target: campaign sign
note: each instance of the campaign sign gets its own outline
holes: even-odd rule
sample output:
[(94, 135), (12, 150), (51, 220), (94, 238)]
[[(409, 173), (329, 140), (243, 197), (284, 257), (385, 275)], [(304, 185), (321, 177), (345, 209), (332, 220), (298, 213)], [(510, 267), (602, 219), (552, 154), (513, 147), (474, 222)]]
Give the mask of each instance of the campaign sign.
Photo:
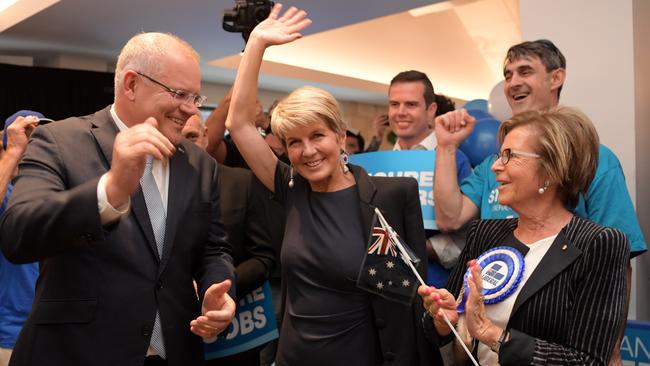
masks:
[(423, 220), (425, 229), (438, 229), (435, 223), (434, 200), (433, 187), (434, 183), (435, 151), (417, 150), (410, 150), (408, 151), (386, 151), (356, 154), (350, 156), (350, 162), (354, 164), (362, 166), (371, 176), (406, 177), (413, 177), (418, 181), (419, 187), (419, 194), (422, 211)]
[(623, 365), (628, 366), (650, 366), (650, 323), (640, 321), (628, 320), (624, 337), (621, 344), (620, 354), (623, 361)]
[(225, 338), (219, 337), (214, 343), (204, 343), (205, 360), (224, 357), (240, 353), (255, 348), (279, 337), (272, 298), (270, 285), (267, 280), (263, 286), (256, 289), (249, 293), (238, 302), (236, 312)]

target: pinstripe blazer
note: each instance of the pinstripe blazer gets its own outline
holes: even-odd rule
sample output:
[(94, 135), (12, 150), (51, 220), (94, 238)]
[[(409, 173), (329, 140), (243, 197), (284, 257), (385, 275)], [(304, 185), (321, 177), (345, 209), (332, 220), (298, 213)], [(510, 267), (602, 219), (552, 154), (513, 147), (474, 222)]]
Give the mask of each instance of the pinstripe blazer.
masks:
[[(606, 365), (611, 355), (624, 314), (626, 302), (626, 269), (629, 258), (628, 240), (621, 231), (574, 216), (572, 220), (562, 229), (538, 266), (523, 286), (515, 302), (508, 324), (510, 339), (500, 347), (499, 360), (501, 365)], [(517, 219), (502, 220), (478, 220), (472, 223), (468, 233), (466, 245), (459, 262), (450, 277), (447, 287), (452, 294), (459, 295), (466, 267), (465, 263), (491, 248), (503, 244), (517, 226)]]

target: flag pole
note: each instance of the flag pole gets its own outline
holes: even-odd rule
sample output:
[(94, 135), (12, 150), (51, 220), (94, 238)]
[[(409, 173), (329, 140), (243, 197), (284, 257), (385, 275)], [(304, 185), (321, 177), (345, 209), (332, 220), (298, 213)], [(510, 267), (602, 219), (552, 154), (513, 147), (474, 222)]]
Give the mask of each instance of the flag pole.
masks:
[[(375, 207), (375, 211), (383, 228), (388, 233), (391, 240), (397, 247), (403, 260), (410, 268), (417, 278), (420, 284), (424, 286), (427, 286), (418, 272), (412, 263), (413, 261), (406, 250), (402, 245), (393, 229), (387, 222), (381, 213), (379, 209)], [(461, 337), (457, 332), (444, 311), (442, 312), (445, 322), (454, 334), (469, 357), (475, 366), (479, 366), (477, 362), (465, 344)]]

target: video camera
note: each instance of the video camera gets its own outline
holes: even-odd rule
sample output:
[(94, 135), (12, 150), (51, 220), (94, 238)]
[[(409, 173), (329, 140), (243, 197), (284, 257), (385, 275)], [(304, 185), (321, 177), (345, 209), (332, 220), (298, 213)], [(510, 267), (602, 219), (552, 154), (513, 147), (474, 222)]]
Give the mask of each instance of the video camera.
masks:
[(267, 18), (271, 10), (274, 5), (274, 1), (264, 0), (235, 0), (235, 6), (232, 10), (228, 9), (224, 10), (223, 21), (223, 30), (236, 33), (241, 32), (246, 43), (250, 35), (255, 26)]

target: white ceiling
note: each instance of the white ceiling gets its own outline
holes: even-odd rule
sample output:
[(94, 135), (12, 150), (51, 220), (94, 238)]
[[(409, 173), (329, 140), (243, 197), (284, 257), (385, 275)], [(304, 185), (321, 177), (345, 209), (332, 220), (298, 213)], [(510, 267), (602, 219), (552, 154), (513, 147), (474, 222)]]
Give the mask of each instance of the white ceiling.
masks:
[[(326, 88), (342, 99), (384, 103), (388, 81), (397, 73), (410, 68), (427, 72), (437, 91), (459, 99), (488, 98), (490, 90), (501, 78), (501, 64), (507, 48), (520, 40), (518, 0), (455, 0), (448, 2), (417, 0), (400, 1), (390, 0), (295, 0), (284, 4), (305, 8), (313, 22), (304, 38), (291, 44), (272, 48), (267, 51), (260, 86), (265, 89), (285, 92), (308, 83)], [(175, 33), (193, 45), (202, 56), (204, 81), (231, 84), (243, 44), (240, 34), (222, 31), (221, 24), (223, 10), (234, 7), (234, 0), (194, 0), (187, 2), (163, 0), (112, 0), (108, 1), (72, 0), (20, 0), (0, 14), (0, 30), (15, 17), (17, 23), (0, 33), (0, 55), (30, 56), (37, 60), (60, 55), (80, 55), (104, 60), (109, 64), (113, 63), (121, 47), (134, 33), (142, 31), (159, 31)], [(41, 3), (45, 9), (23, 19), (15, 15), (18, 7), (25, 8), (28, 3)], [(423, 15), (415, 16), (407, 10), (437, 3), (421, 9)]]

